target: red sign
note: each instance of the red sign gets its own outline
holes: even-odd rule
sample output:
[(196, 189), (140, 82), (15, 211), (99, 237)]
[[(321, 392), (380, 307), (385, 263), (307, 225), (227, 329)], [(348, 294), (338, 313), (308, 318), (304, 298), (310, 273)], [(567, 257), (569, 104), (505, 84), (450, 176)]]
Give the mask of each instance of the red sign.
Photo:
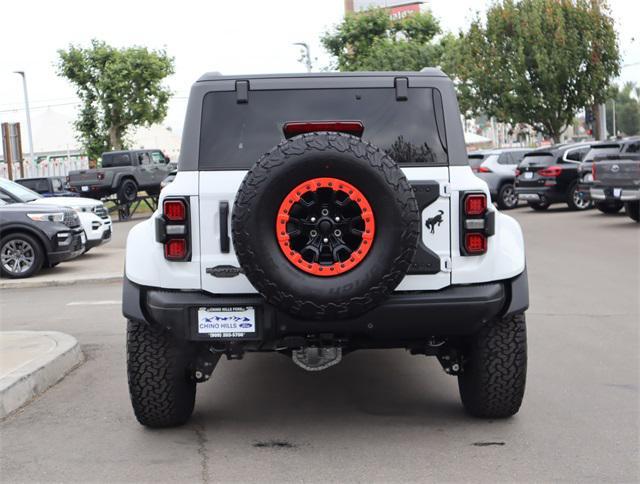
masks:
[(413, 4), (405, 5), (394, 7), (389, 8), (390, 13), (390, 17), (394, 19), (398, 19), (403, 18), (409, 15), (420, 12), (420, 3), (415, 3)]

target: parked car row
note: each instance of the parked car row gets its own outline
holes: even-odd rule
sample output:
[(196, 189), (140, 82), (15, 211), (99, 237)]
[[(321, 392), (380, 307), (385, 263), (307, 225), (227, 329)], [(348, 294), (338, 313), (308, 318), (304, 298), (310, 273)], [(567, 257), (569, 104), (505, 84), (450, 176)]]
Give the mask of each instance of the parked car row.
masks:
[(30, 277), (35, 274), (43, 267), (52, 267), (63, 261), (70, 260), (112, 239), (112, 222), (107, 209), (101, 201), (75, 196), (70, 197), (53, 195), (46, 197), (26, 187), (31, 180), (20, 180), (20, 184), (0, 177), (0, 273), (1, 277), (18, 278)]
[[(531, 150), (518, 148), (478, 151), (469, 154), (469, 163), (474, 173), (488, 184), (493, 199), (502, 210), (516, 207), (521, 200), (537, 211), (545, 211), (551, 204), (566, 203), (571, 210), (585, 210), (594, 207), (604, 213), (616, 213), (626, 206), (626, 213), (637, 222), (637, 205), (640, 198), (640, 168), (638, 164), (640, 153), (640, 136), (615, 141), (570, 143)], [(596, 173), (601, 173), (599, 180)]]

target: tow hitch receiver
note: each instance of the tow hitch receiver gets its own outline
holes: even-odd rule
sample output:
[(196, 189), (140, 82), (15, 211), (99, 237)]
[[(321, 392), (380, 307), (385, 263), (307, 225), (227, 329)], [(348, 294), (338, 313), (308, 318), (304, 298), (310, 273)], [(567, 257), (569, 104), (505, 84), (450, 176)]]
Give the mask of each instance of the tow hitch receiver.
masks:
[(342, 347), (318, 347), (314, 346), (299, 349), (292, 352), (292, 359), (295, 364), (308, 371), (320, 371), (328, 368), (340, 362), (342, 358)]

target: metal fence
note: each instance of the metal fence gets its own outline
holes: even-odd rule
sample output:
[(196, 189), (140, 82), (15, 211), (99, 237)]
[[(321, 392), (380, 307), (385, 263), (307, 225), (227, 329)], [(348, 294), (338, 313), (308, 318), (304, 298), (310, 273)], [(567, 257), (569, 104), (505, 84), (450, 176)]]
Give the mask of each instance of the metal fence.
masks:
[[(58, 176), (66, 176), (70, 171), (75, 170), (85, 169), (89, 168), (88, 158), (84, 157), (72, 157), (72, 159), (45, 159), (39, 162), (34, 162), (24, 161), (24, 178)], [(0, 177), (5, 178), (9, 178), (7, 162), (0, 162)], [(13, 162), (13, 179), (21, 178), (20, 165), (18, 162)]]

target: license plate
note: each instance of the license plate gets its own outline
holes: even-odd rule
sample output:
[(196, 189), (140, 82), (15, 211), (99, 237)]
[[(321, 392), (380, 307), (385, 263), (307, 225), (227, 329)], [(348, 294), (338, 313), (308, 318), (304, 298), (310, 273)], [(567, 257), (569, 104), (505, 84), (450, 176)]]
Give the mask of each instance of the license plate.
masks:
[(198, 309), (198, 334), (207, 335), (211, 338), (241, 338), (256, 333), (256, 326), (255, 309), (252, 307), (216, 307), (210, 308), (202, 307)]
[(525, 172), (524, 174), (524, 178), (527, 179), (532, 179), (533, 177), (533, 172)]
[(85, 192), (89, 191), (89, 187), (87, 186), (82, 186), (81, 189), (81, 191)]
[(614, 188), (613, 191), (613, 195), (615, 198), (619, 198), (621, 195), (622, 188)]

